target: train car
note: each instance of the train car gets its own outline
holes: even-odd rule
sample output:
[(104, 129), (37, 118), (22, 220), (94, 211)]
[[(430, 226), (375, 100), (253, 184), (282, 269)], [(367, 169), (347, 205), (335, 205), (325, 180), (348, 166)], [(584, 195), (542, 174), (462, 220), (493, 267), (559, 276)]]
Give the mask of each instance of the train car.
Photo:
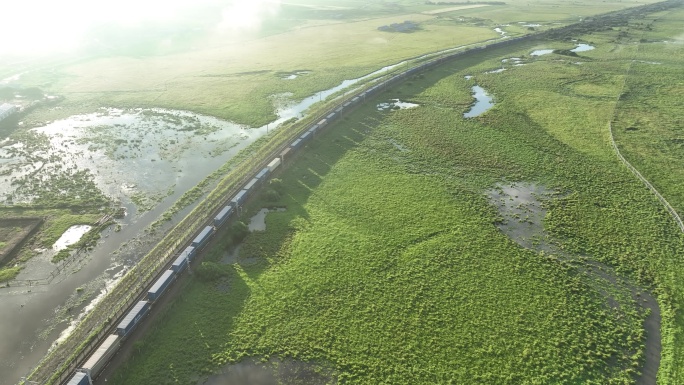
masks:
[(192, 246), (189, 246), (184, 249), (184, 250), (181, 254), (181, 255), (185, 255), (190, 261), (193, 259), (197, 250), (196, 247)]
[(309, 141), (312, 137), (313, 136), (312, 133), (307, 131), (308, 132), (306, 132), (300, 136), (299, 140), (301, 140), (303, 142)]
[(358, 97), (357, 95), (356, 97), (352, 98), (351, 102), (354, 104), (358, 103), (360, 99), (359, 95)]
[(162, 274), (162, 275), (155, 283), (150, 289), (147, 296), (149, 301), (152, 302), (156, 301), (164, 292), (168, 287), (171, 283), (175, 277), (175, 270), (168, 270)]
[(338, 116), (339, 115), (343, 112), (344, 108), (345, 107), (340, 107), (336, 109), (335, 112)]
[(256, 176), (256, 178), (260, 180), (262, 182), (264, 182), (266, 178), (267, 178), (271, 171), (269, 167), (264, 167)]
[(277, 168), (280, 166), (281, 162), (282, 162), (280, 158), (274, 158), (267, 166), (272, 173), (276, 168)]
[(192, 241), (191, 245), (195, 247), (196, 249), (200, 249), (206, 245), (213, 234), (215, 229), (211, 226), (206, 226), (196, 238)]
[(220, 228), (230, 217), (232, 213), (233, 209), (230, 205), (227, 205), (220, 211), (214, 219), (214, 225), (216, 228)]
[(326, 116), (326, 119), (329, 121), (333, 120), (336, 116), (334, 112)]
[(291, 143), (290, 148), (294, 149), (298, 149), (302, 144), (302, 140), (301, 139), (297, 139)]
[(343, 108), (347, 109), (345, 108), (347, 108), (352, 104), (351, 101), (346, 102), (343, 106)]
[(292, 148), (288, 147), (279, 154), (279, 158), (281, 159), (281, 162), (285, 162), (286, 158), (289, 158), (291, 150), (291, 149)]
[(86, 373), (82, 372), (76, 372), (71, 378), (67, 384), (68, 385), (90, 385), (90, 379)]
[(172, 264), (171, 269), (177, 273), (178, 274), (179, 273), (186, 268), (190, 259), (187, 255), (188, 254), (181, 253)]
[(149, 311), (150, 307), (150, 303), (147, 301), (139, 301), (133, 308), (124, 318), (117, 327), (116, 333), (122, 337), (126, 337), (135, 327), (145, 314)]
[(254, 179), (251, 179), (243, 189), (243, 190), (248, 192), (248, 194), (250, 194), (254, 192), (260, 181), (256, 178), (252, 178)]
[(309, 134), (310, 132), (312, 136), (316, 134), (318, 127), (318, 125), (316, 125), (312, 127), (308, 130), (307, 131)]
[(318, 128), (322, 128), (325, 127), (327, 123), (327, 119), (322, 119), (316, 124), (320, 127)]
[(120, 345), (121, 337), (115, 334), (111, 334), (104, 341), (80, 369), (80, 371), (87, 373), (91, 379), (95, 379), (106, 365), (114, 354), (118, 351)]
[(231, 205), (236, 209), (242, 205), (246, 199), (247, 197), (247, 192), (244, 190), (240, 190), (231, 201)]

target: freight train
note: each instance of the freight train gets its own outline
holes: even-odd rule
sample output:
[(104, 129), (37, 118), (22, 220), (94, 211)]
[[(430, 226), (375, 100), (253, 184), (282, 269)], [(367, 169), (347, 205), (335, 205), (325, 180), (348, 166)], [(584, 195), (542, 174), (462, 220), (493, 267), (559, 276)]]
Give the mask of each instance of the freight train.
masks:
[(207, 245), (214, 235), (229, 219), (238, 215), (246, 202), (293, 153), (301, 148), (317, 134), (341, 116), (380, 91), (411, 76), (472, 52), (505, 45), (532, 37), (525, 37), (511, 38), (492, 44), (446, 55), (426, 62), (391, 77), (378, 83), (330, 110), (325, 117), (316, 123), (306, 128), (304, 132), (293, 140), (275, 157), (264, 168), (253, 174), (253, 178), (244, 185), (215, 216), (195, 237), (190, 244), (180, 252), (167, 271), (160, 276), (147, 292), (146, 299), (137, 302), (121, 320), (116, 328), (114, 333), (107, 337), (82, 366), (77, 369), (65, 385), (92, 385), (95, 378), (99, 375), (111, 358), (118, 350), (121, 344), (135, 329), (154, 304), (189, 265), (201, 249)]

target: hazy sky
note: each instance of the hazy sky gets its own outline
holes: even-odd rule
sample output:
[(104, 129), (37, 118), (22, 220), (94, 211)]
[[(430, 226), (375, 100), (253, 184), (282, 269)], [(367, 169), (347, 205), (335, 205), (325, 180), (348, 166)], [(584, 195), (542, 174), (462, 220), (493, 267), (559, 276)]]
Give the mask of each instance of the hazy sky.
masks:
[(216, 28), (254, 28), (263, 14), (270, 12), (279, 4), (280, 0), (16, 0), (2, 2), (2, 20), (0, 24), (0, 34), (3, 38), (0, 47), (0, 54), (37, 54), (64, 51), (76, 48), (83, 39), (88, 28), (98, 23), (107, 22), (135, 25), (147, 20), (162, 21), (182, 17), (187, 8), (205, 5), (221, 5), (223, 20)]

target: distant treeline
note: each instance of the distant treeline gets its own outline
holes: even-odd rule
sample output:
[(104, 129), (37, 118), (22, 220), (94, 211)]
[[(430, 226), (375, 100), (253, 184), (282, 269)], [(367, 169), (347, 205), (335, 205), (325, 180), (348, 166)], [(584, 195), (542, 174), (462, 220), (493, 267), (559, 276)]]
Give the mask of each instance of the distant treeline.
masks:
[(437, 6), (446, 5), (467, 5), (476, 4), (497, 5), (504, 5), (507, 3), (500, 1), (477, 1), (473, 2), (469, 1), (462, 2), (464, 1), (428, 1), (424, 1), (426, 5), (439, 5)]

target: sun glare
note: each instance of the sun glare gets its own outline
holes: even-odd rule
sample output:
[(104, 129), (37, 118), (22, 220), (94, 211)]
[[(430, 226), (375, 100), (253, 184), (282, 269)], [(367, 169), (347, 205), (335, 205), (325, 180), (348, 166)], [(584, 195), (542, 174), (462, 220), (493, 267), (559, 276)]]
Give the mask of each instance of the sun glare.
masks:
[(251, 1), (237, 1), (223, 11), (222, 16), (223, 19), (218, 28), (220, 32), (230, 31), (255, 30), (260, 27), (264, 17), (275, 14), (280, 6), (280, 1), (266, 0), (253, 0)]
[(99, 0), (23, 0), (3, 3), (3, 19), (0, 25), (0, 35), (7, 37), (0, 46), (0, 54), (41, 54), (67, 51), (77, 48), (85, 38), (89, 29), (101, 23), (115, 23), (122, 26), (135, 25), (148, 21), (172, 20), (183, 17), (184, 10), (204, 5), (218, 6), (223, 8), (222, 16), (223, 20), (217, 27), (220, 31), (258, 28), (261, 18), (277, 10), (280, 1), (252, 0)]

